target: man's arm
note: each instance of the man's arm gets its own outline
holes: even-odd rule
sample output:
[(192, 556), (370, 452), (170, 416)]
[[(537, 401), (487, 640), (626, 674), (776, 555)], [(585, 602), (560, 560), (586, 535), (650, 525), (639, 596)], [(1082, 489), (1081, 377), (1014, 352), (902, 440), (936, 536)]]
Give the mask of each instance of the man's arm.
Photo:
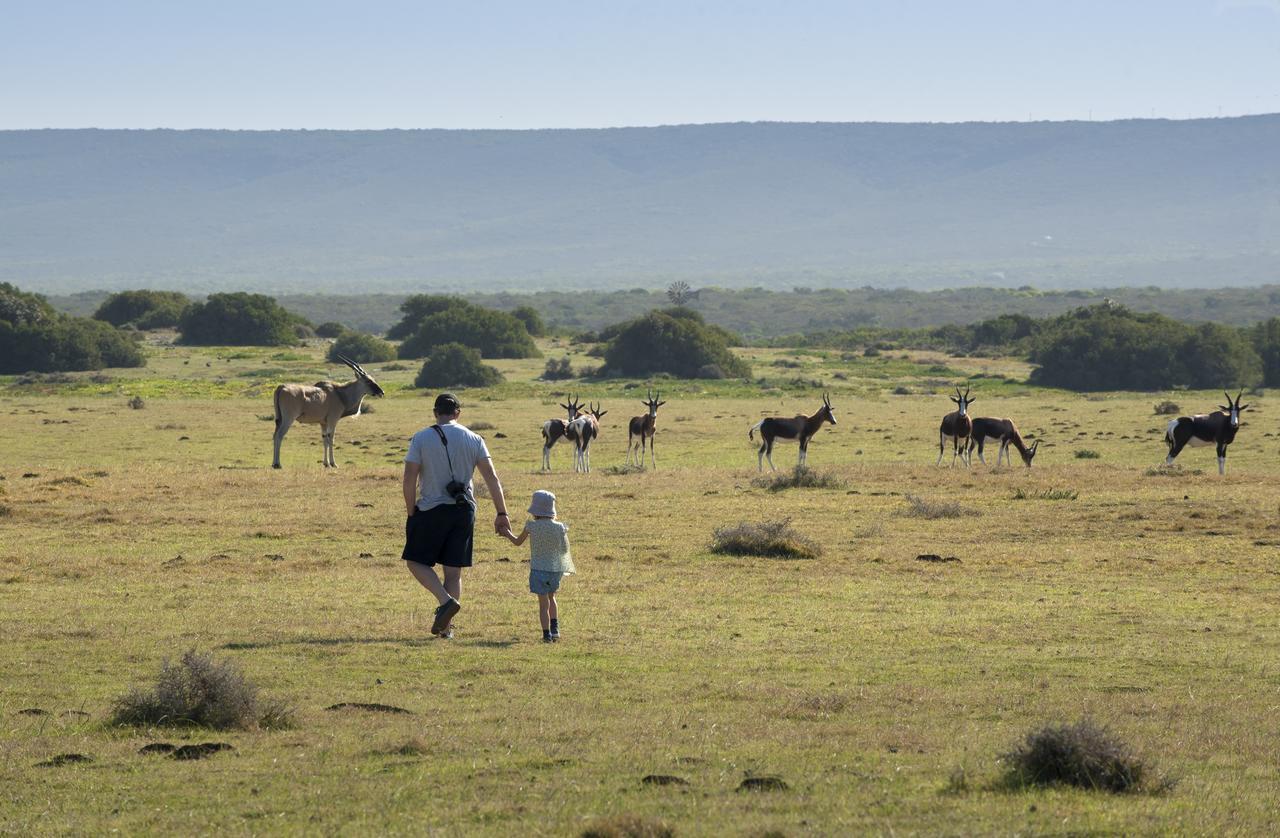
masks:
[(403, 481), (403, 493), (407, 516), (413, 516), (416, 507), (417, 495), (417, 486), (421, 468), (421, 464), (406, 462), (404, 466)]
[(502, 486), (489, 458), (477, 460), (476, 466), (484, 480), (495, 508), (496, 513), (494, 526), (495, 533), (510, 537), (512, 533)]

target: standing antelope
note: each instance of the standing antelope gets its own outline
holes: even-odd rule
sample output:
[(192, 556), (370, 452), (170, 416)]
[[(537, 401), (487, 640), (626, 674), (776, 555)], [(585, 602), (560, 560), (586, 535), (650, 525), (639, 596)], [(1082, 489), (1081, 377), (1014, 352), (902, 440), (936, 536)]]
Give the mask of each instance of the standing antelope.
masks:
[(571, 423), (566, 435), (575, 442), (575, 471), (590, 473), (589, 452), (591, 443), (599, 434), (599, 420), (608, 412), (600, 409), (599, 405), (589, 406), (587, 410)]
[(583, 405), (577, 402), (576, 397), (571, 397), (568, 404), (560, 403), (561, 407), (567, 410), (567, 419), (552, 418), (543, 423), (542, 430), (542, 437), (544, 441), (542, 452), (542, 471), (550, 471), (550, 450), (562, 437), (566, 437), (569, 426), (580, 414)]
[(772, 471), (777, 471), (770, 457), (775, 439), (799, 439), (798, 467), (806, 465), (808, 443), (821, 427), (824, 422), (830, 422), (834, 427), (836, 423), (828, 395), (824, 393), (822, 407), (811, 416), (799, 415), (791, 418), (773, 417), (767, 418), (749, 429), (749, 439), (754, 440), (754, 433), (757, 429), (761, 432), (762, 444), (758, 453), (758, 470), (763, 471), (763, 462), (767, 457)]
[(966, 453), (967, 458), (971, 460), (973, 449), (976, 447), (980, 461), (985, 465), (983, 450), (985, 442), (999, 443), (997, 466), (1001, 464), (1002, 456), (1011, 466), (1011, 456), (1008, 450), (1011, 444), (1018, 450), (1026, 467), (1030, 468), (1034, 457), (1038, 451), (1039, 439), (1028, 447), (1011, 419), (982, 417), (973, 419), (970, 439)]
[(369, 395), (382, 398), (384, 390), (357, 364), (344, 356), (337, 357), (355, 372), (356, 380), (340, 385), (328, 380), (318, 382), (314, 386), (287, 384), (278, 386), (274, 393), (274, 408), (275, 420), (273, 468), (281, 469), (280, 456), (281, 443), (293, 422), (321, 425), (324, 467), (337, 468), (333, 450), (333, 436), (338, 420), (343, 417), (360, 415), (363, 399)]
[(955, 396), (949, 398), (958, 405), (958, 410), (949, 413), (943, 417), (940, 427), (939, 448), (940, 452), (936, 465), (940, 465), (943, 457), (945, 440), (949, 437), (953, 443), (953, 459), (951, 464), (953, 468), (958, 455), (966, 466), (970, 465), (968, 450), (974, 424), (968, 414), (968, 407), (977, 400), (969, 398), (968, 386), (962, 396), (957, 385)]
[[(658, 408), (666, 403), (660, 400), (660, 391), (656, 398), (651, 389), (648, 394), (648, 399), (643, 402), (648, 407), (648, 412), (643, 415), (634, 417), (629, 420), (627, 462), (630, 466), (635, 453), (635, 465), (642, 467), (645, 446), (647, 437), (652, 466), (656, 469), (656, 461), (653, 447), (656, 428), (656, 415)], [(639, 436), (639, 443), (633, 443), (633, 438)]]
[(1242, 390), (1234, 400), (1226, 392), (1227, 406), (1219, 405), (1219, 411), (1206, 415), (1195, 415), (1191, 417), (1180, 417), (1169, 422), (1166, 431), (1165, 440), (1170, 449), (1166, 461), (1169, 466), (1188, 443), (1194, 447), (1216, 444), (1219, 474), (1225, 474), (1226, 447), (1234, 440), (1240, 424), (1240, 413), (1250, 406), (1240, 404)]

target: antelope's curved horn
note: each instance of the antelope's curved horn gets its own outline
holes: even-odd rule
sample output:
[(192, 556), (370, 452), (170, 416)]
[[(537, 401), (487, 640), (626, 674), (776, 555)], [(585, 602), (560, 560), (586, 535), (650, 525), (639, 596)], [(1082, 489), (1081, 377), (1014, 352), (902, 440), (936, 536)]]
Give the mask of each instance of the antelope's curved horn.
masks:
[(367, 376), (367, 375), (360, 365), (356, 363), (344, 355), (337, 355), (338, 359), (348, 366), (359, 375), (363, 376)]
[(1235, 400), (1235, 404), (1238, 406), (1239, 403), (1243, 394), (1243, 390), (1240, 390)]

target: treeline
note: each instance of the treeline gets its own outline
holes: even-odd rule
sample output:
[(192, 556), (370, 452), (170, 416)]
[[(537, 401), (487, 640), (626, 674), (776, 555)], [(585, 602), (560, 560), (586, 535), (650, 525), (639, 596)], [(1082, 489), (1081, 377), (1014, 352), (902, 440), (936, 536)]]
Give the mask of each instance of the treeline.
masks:
[[(893, 329), (976, 323), (1004, 312), (1042, 319), (1109, 299), (1134, 311), (1160, 313), (1181, 321), (1248, 325), (1280, 315), (1280, 285), (1214, 289), (1116, 288), (1092, 290), (1043, 291), (1028, 287), (1013, 289), (967, 287), (924, 292), (901, 289), (853, 288), (808, 288), (798, 285), (790, 288), (698, 289), (684, 304), (700, 313), (709, 322), (724, 326), (751, 342), (817, 331), (846, 331), (862, 327)], [(611, 324), (631, 320), (672, 304), (665, 289), (636, 289), (610, 292), (573, 290), (461, 295), (470, 303), (519, 315), (522, 309), (535, 312), (549, 330), (565, 334), (599, 330)], [(335, 320), (360, 331), (382, 335), (401, 319), (405, 295), (293, 295), (279, 295), (276, 300), (285, 308), (316, 324)], [(91, 315), (106, 297), (105, 291), (50, 298), (59, 307), (74, 314)]]
[(1280, 386), (1280, 317), (1240, 328), (1216, 323), (1187, 324), (1156, 313), (1139, 313), (1112, 302), (1079, 308), (1059, 316), (1039, 319), (1020, 315), (1003, 315), (970, 325), (951, 325), (922, 329), (888, 330), (865, 328), (842, 332), (829, 331), (773, 341), (777, 345), (822, 346), (876, 353), (896, 349), (930, 349), (959, 354), (1022, 356), (1037, 366), (1030, 378), (1034, 383), (1080, 391), (1119, 390), (1158, 390), (1181, 386), (1197, 388)]

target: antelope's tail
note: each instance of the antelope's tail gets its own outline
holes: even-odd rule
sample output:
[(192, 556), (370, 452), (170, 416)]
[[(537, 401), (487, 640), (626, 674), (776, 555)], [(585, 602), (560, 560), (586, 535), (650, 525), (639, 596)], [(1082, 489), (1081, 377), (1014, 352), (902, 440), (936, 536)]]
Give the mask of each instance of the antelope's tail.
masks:
[(1166, 429), (1165, 440), (1168, 445), (1171, 446), (1175, 444), (1174, 431), (1179, 423), (1179, 419), (1174, 419), (1169, 421)]
[(749, 439), (754, 442), (754, 431), (760, 428), (764, 424), (764, 420), (760, 420), (762, 421), (753, 426), (749, 430)]

